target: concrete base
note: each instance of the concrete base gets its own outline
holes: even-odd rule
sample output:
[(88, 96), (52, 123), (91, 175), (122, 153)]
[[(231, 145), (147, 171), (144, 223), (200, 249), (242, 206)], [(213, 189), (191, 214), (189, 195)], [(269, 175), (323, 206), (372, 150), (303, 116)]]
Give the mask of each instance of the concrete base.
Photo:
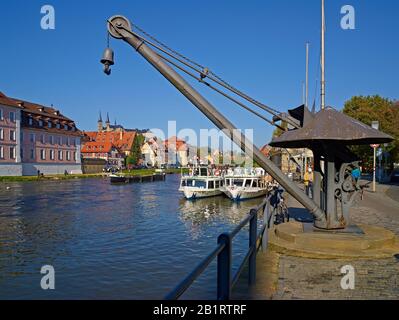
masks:
[(321, 232), (318, 230), (309, 229), (309, 224), (304, 224), (297, 222), (289, 222), (275, 227), (270, 234), (269, 242), (271, 249), (283, 254), (302, 257), (320, 259), (346, 259), (350, 258), (359, 259), (382, 259), (391, 257), (399, 253), (399, 239), (390, 231), (380, 227), (364, 225), (359, 225), (351, 229), (358, 232)]

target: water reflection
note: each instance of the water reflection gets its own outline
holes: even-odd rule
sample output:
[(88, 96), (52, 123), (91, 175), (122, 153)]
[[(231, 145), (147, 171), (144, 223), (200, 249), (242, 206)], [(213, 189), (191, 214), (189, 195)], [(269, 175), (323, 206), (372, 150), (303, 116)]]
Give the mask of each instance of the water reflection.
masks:
[(236, 225), (242, 221), (248, 213), (250, 209), (259, 205), (259, 199), (243, 202), (234, 202), (223, 196), (217, 196), (219, 197), (206, 198), (193, 201), (182, 198), (179, 202), (180, 206), (179, 210), (180, 212), (180, 217), (182, 221), (190, 231), (194, 239), (198, 238), (201, 234), (201, 232), (206, 231), (206, 225), (221, 223), (222, 221), (227, 222), (232, 225)]

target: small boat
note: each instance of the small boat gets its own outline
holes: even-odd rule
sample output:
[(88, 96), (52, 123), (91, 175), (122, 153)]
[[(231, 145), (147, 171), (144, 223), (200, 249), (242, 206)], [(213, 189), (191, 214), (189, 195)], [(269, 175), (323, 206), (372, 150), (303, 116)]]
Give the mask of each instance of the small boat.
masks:
[(224, 178), (224, 186), (220, 188), (222, 192), (233, 201), (241, 201), (265, 196), (268, 192), (267, 185), (265, 178), (265, 171), (261, 168), (249, 169), (239, 168), (233, 169), (229, 169)]
[(196, 200), (196, 199), (212, 197), (222, 195), (222, 191), (220, 189), (223, 185), (223, 178), (220, 170), (208, 168), (207, 166), (203, 166), (199, 167), (189, 168), (189, 175), (182, 175), (179, 191), (183, 193), (186, 199), (191, 200)]
[(124, 176), (113, 174), (111, 175), (110, 176), (111, 183), (127, 183), (128, 181), (128, 179)]

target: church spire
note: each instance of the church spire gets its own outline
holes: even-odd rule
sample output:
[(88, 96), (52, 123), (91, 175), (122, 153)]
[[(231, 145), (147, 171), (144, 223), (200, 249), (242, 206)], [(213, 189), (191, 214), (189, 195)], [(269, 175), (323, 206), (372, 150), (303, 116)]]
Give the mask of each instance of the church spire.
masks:
[(103, 130), (103, 123), (102, 119), (101, 110), (99, 113), (98, 128), (98, 132), (102, 132)]

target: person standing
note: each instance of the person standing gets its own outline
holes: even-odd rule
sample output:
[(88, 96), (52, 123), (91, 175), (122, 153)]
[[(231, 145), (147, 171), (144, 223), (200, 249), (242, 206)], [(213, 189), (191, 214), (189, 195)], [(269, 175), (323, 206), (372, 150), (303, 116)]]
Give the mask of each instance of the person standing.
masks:
[(310, 168), (305, 172), (304, 177), (304, 181), (305, 189), (307, 196), (312, 197), (313, 197), (313, 173), (311, 168)]

